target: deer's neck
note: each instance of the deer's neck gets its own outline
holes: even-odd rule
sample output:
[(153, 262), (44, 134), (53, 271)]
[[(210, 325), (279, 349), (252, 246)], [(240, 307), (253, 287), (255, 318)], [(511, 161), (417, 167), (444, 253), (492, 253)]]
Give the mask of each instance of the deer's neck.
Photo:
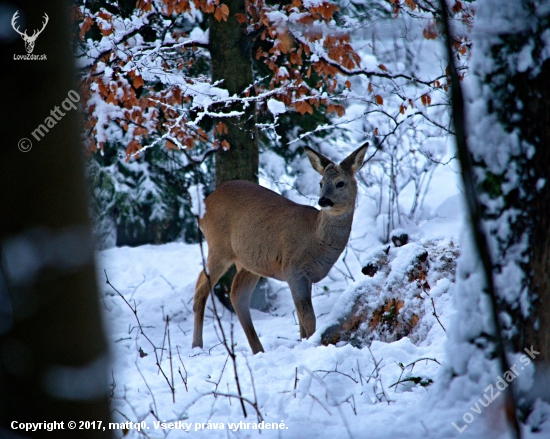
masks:
[(343, 251), (348, 241), (351, 229), (353, 219), (354, 209), (352, 208), (344, 214), (336, 216), (331, 215), (324, 210), (320, 211), (317, 232), (318, 237), (326, 246), (339, 254)]

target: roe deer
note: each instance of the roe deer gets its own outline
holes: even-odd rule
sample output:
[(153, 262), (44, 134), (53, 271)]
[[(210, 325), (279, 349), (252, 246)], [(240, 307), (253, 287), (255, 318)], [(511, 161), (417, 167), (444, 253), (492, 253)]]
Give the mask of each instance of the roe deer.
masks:
[(199, 224), (208, 244), (207, 275), (203, 269), (197, 281), (194, 298), (194, 330), (192, 347), (203, 347), (202, 335), (205, 307), (210, 291), (224, 273), (235, 263), (237, 271), (231, 287), (230, 299), (254, 354), (264, 350), (252, 323), (249, 306), (252, 293), (260, 276), (286, 281), (289, 285), (298, 316), (301, 338), (308, 338), (315, 332), (316, 320), (311, 299), (311, 286), (326, 276), (346, 246), (350, 234), (357, 192), (355, 173), (362, 165), (368, 145), (367, 142), (338, 165), (306, 146), (306, 152), (314, 169), (322, 175), (319, 204), (322, 210), (309, 206), (298, 204), (268, 189), (247, 181), (237, 180), (224, 183), (205, 199), (206, 212)]

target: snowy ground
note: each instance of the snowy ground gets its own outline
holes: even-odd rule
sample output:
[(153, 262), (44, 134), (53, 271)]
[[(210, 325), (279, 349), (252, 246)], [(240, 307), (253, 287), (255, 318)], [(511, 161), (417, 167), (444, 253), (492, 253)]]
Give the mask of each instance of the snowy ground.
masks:
[[(322, 346), (313, 339), (300, 341), (290, 292), (286, 284), (270, 280), (272, 290), (277, 292), (276, 310), (268, 313), (251, 310), (254, 324), (266, 352), (253, 356), (240, 325), (226, 310), (221, 317), (226, 333), (230, 333), (231, 322), (235, 323), (233, 332), (239, 379), (243, 396), (257, 405), (265, 424), (260, 436), (257, 428), (258, 416), (251, 405), (245, 403), (246, 419), (238, 399), (222, 396), (215, 397), (212, 392), (237, 395), (233, 365), (219, 339), (213, 312), (207, 311), (204, 334), (204, 350), (191, 348), (193, 319), (192, 304), (195, 283), (202, 266), (199, 245), (174, 244), (110, 249), (97, 254), (98, 266), (106, 270), (111, 283), (137, 311), (144, 334), (140, 334), (136, 318), (129, 305), (106, 283), (102, 282), (102, 297), (107, 334), (112, 352), (112, 385), (114, 417), (117, 422), (144, 422), (145, 431), (131, 430), (127, 437), (178, 438), (182, 437), (347, 438), (389, 438), (506, 437), (502, 420), (496, 422), (493, 410), (485, 409), (461, 434), (451, 423), (464, 426), (463, 416), (483, 393), (485, 386), (472, 390), (473, 400), (454, 400), (440, 382), (444, 382), (447, 334), (431, 315), (424, 339), (415, 344), (407, 337), (392, 343), (373, 342), (371, 348), (358, 349), (350, 345)], [(425, 208), (425, 219), (407, 229), (415, 242), (435, 238), (458, 239), (463, 221), (460, 194), (455, 174), (448, 166), (436, 172)], [(351, 250), (343, 264), (342, 257), (326, 279), (314, 286), (313, 299), (318, 329), (325, 325), (334, 305), (345, 290), (349, 291), (365, 280), (358, 256)], [(363, 251), (377, 244), (376, 219), (369, 212), (369, 199), (363, 196), (356, 212), (351, 244), (354, 249)], [(448, 329), (453, 326), (452, 287), (434, 301), (442, 324)], [(435, 384), (425, 387), (411, 383), (390, 387), (408, 375), (432, 379)], [(154, 350), (147, 338), (158, 348), (157, 353), (165, 378), (157, 366)], [(402, 367), (426, 357), (439, 361), (425, 360), (402, 371)], [(169, 384), (173, 380), (175, 388), (175, 403)], [(167, 315), (170, 319), (168, 340), (166, 326)], [(158, 425), (166, 420), (165, 430)], [(100, 279), (106, 279), (101, 270)]]

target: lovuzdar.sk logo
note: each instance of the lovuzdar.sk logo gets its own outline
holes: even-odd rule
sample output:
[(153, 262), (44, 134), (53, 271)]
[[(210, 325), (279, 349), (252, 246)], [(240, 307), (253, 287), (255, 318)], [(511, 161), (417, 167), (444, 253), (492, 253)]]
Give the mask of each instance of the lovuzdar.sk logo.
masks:
[(16, 11), (13, 16), (11, 21), (12, 27), (21, 37), (23, 40), (25, 45), (26, 55), (18, 55), (14, 54), (14, 60), (46, 60), (47, 58), (46, 54), (36, 55), (32, 53), (34, 49), (35, 43), (38, 37), (43, 31), (48, 23), (49, 19), (48, 15), (44, 12), (44, 19), (42, 27), (40, 30), (33, 30), (32, 35), (28, 35), (26, 28), (24, 32), (19, 31), (19, 26), (15, 23), (19, 17), (18, 15), (19, 11)]

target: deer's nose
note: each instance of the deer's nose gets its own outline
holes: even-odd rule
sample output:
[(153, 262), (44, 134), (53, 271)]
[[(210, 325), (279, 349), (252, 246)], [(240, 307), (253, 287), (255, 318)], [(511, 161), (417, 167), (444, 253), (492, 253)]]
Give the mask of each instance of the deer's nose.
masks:
[(334, 204), (330, 199), (325, 197), (321, 197), (318, 202), (319, 206), (324, 207), (332, 207)]

